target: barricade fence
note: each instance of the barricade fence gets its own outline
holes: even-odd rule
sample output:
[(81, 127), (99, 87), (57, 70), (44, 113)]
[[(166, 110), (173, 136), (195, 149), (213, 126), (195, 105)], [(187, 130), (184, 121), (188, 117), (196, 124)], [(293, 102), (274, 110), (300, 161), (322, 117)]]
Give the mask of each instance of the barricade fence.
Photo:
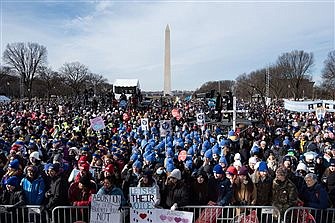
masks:
[(280, 223), (281, 218), (280, 217), (280, 213), (278, 209), (272, 206), (185, 206), (179, 210), (193, 212), (193, 222), (198, 223)]
[(41, 223), (50, 222), (49, 216), (47, 211), (43, 211), (40, 206), (31, 205), (21, 206), (13, 208), (13, 206), (11, 205), (1, 205), (0, 210), (0, 222), (3, 223), (12, 223), (16, 222), (33, 223)]
[(284, 222), (297, 223), (335, 223), (335, 209), (330, 208), (326, 209), (318, 209), (306, 207), (292, 207), (288, 209), (287, 209), (283, 217), (284, 221)]
[[(280, 216), (280, 213), (278, 209), (272, 206), (185, 206), (178, 209), (178, 210), (192, 212), (193, 214), (193, 223), (284, 223), (335, 223), (335, 209), (330, 208), (323, 210), (305, 207), (292, 207), (286, 210), (284, 216)], [(55, 208), (50, 212), (43, 210), (42, 206), (27, 205), (13, 208), (11, 205), (0, 205), (0, 222), (3, 223), (55, 223), (59, 223), (90, 222), (90, 208), (87, 206), (60, 206)], [(130, 222), (129, 215), (129, 207), (124, 207), (122, 211), (122, 217), (121, 222), (126, 223)]]

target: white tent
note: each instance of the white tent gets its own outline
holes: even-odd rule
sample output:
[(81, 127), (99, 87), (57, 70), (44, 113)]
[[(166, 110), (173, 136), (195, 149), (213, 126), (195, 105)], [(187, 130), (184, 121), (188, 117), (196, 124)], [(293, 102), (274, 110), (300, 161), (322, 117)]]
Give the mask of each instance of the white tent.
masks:
[(113, 85), (119, 87), (138, 87), (138, 88), (140, 87), (139, 80), (137, 79), (116, 79)]
[(0, 103), (7, 103), (11, 101), (10, 98), (7, 97), (3, 95), (0, 95)]
[(125, 93), (128, 99), (131, 95), (136, 94), (140, 91), (140, 84), (138, 79), (116, 79), (113, 85), (114, 92), (116, 100), (120, 98), (121, 93)]

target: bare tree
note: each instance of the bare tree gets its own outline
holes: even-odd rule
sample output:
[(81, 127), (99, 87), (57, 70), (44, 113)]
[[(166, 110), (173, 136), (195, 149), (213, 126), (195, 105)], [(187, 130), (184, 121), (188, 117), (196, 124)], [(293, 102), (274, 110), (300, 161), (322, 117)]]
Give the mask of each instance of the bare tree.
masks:
[(88, 86), (89, 84), (92, 88), (93, 87), (95, 95), (97, 93), (97, 89), (98, 91), (102, 86), (103, 84), (107, 82), (107, 79), (103, 77), (104, 76), (98, 74), (90, 73), (88, 76), (87, 80)]
[(322, 71), (322, 80), (323, 78), (322, 86), (326, 89), (327, 89), (331, 96), (334, 101), (335, 95), (335, 51), (330, 51), (332, 52), (329, 52), (328, 56), (324, 62), (324, 67)]
[(39, 67), (44, 65), (47, 61), (47, 49), (43, 46), (36, 43), (24, 43), (20, 42), (18, 43), (7, 44), (6, 48), (3, 54), (3, 58), (5, 62), (16, 70), (20, 76), (21, 80), (22, 87), (21, 92), (21, 96), (27, 96), (31, 99), (32, 86), (33, 80), (35, 76), (36, 72)]
[(270, 81), (270, 95), (275, 98), (279, 99), (280, 98), (287, 98), (289, 94), (288, 93), (288, 81), (286, 77), (282, 74), (284, 73), (281, 67), (276, 65), (269, 67)]
[(46, 94), (49, 100), (52, 93), (53, 95), (56, 90), (56, 87), (60, 85), (61, 79), (61, 77), (59, 73), (55, 71), (54, 72), (51, 68), (45, 67), (41, 67), (38, 71), (38, 78), (42, 81), (44, 82), (44, 86)]
[(283, 74), (286, 78), (291, 80), (290, 88), (291, 87), (294, 94), (294, 98), (295, 100), (301, 97), (303, 89), (301, 89), (302, 81), (305, 79), (311, 79), (310, 75), (309, 74), (314, 63), (314, 60), (313, 53), (307, 53), (303, 51), (300, 51), (296, 50), (289, 53), (285, 53), (280, 56), (277, 60), (277, 65), (282, 69), (283, 73)]
[(80, 90), (84, 88), (85, 88), (85, 83), (88, 79), (90, 73), (88, 67), (78, 62), (73, 62), (71, 63), (65, 63), (60, 69), (61, 76), (64, 78), (66, 84), (70, 87), (71, 87), (74, 92), (78, 95), (80, 94)]

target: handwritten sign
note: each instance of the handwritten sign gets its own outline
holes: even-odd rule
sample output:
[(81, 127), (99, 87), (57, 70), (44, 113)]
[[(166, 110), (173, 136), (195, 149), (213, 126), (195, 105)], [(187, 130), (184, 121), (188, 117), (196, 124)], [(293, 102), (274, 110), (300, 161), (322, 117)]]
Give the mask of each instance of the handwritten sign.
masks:
[(158, 192), (156, 187), (130, 187), (129, 190), (129, 194), (131, 206), (130, 215), (130, 222), (139, 223), (144, 222), (148, 223), (149, 222), (156, 222), (152, 220), (152, 211), (155, 207), (154, 206), (156, 202), (157, 198), (157, 194)]
[(151, 212), (153, 212), (153, 216), (152, 217), (154, 222), (166, 222), (172, 223), (170, 222), (177, 223), (192, 223), (193, 221), (193, 213), (191, 212), (177, 211), (173, 211), (166, 209), (155, 209)]
[(97, 117), (93, 119), (90, 119), (91, 127), (94, 131), (98, 131), (105, 128), (104, 119), (103, 121), (102, 117)]
[(102, 195), (94, 194), (93, 193), (92, 198), (90, 213), (90, 223), (100, 223), (117, 222), (121, 222), (121, 212), (118, 210), (121, 204), (121, 196), (119, 195)]

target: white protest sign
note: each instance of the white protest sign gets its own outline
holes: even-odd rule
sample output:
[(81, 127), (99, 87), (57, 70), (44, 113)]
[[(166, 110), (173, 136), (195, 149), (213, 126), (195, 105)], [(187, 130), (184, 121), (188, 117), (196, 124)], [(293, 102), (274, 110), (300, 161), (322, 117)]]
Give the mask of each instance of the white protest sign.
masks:
[(90, 119), (91, 127), (94, 131), (98, 131), (105, 128), (104, 119), (103, 121), (102, 117), (97, 117), (93, 119)]
[(204, 125), (205, 123), (205, 114), (203, 113), (198, 113), (197, 115), (196, 113), (197, 123), (199, 125)]
[(117, 222), (121, 222), (121, 212), (118, 210), (121, 204), (121, 196), (119, 195), (104, 195), (92, 194), (92, 199), (90, 211), (90, 223), (102, 223)]
[(165, 137), (166, 136), (170, 133), (171, 133), (171, 121), (169, 120), (164, 120), (160, 121), (160, 133), (161, 137)]
[(317, 119), (320, 121), (321, 119), (325, 118), (326, 110), (324, 107), (319, 107), (321, 108), (317, 108), (315, 112), (316, 112)]
[(149, 129), (148, 118), (142, 118), (141, 121), (141, 127), (143, 131), (148, 131)]
[(156, 187), (130, 187), (129, 190), (129, 196), (131, 205), (130, 214), (130, 222), (134, 223), (149, 222), (154, 222), (156, 221), (152, 221), (152, 211), (154, 208), (155, 203), (157, 199), (157, 194), (158, 192)]
[(151, 211), (153, 212), (152, 217), (154, 222), (167, 222), (186, 223), (192, 223), (193, 221), (193, 212), (176, 211), (172, 211), (167, 209), (155, 209)]

